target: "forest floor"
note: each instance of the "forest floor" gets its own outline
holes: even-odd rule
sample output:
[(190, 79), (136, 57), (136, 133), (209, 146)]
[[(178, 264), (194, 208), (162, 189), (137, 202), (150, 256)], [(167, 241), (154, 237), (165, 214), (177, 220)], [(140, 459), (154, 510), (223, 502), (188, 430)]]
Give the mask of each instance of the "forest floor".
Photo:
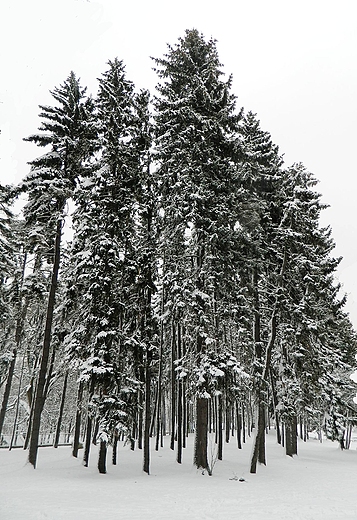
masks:
[(337, 443), (312, 439), (305, 443), (300, 440), (298, 447), (299, 455), (293, 458), (287, 457), (275, 439), (275, 434), (272, 430), (267, 437), (267, 466), (258, 466), (256, 475), (249, 474), (249, 462), (251, 447), (251, 439), (238, 451), (235, 439), (224, 446), (224, 460), (215, 463), (212, 477), (195, 469), (192, 464), (192, 437), (185, 451), (182, 465), (175, 463), (175, 455), (169, 448), (169, 437), (165, 438), (165, 447), (158, 452), (151, 451), (151, 475), (147, 476), (141, 470), (141, 450), (132, 451), (126, 446), (119, 446), (117, 467), (110, 464), (111, 449), (108, 453), (108, 472), (104, 475), (99, 474), (96, 467), (96, 447), (92, 449), (89, 468), (82, 467), (81, 460), (71, 457), (71, 447), (40, 448), (36, 471), (26, 461), (26, 453), (22, 449), (0, 450), (0, 520), (119, 520), (210, 520), (232, 519), (247, 520), (271, 519), (320, 520), (357, 519), (357, 443), (353, 442), (349, 451), (341, 451)]

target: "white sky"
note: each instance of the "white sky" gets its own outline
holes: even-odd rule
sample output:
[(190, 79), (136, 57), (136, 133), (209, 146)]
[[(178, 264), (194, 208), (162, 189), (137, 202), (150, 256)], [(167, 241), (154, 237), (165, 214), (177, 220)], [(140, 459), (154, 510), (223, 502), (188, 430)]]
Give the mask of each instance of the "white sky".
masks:
[(349, 297), (348, 310), (357, 329), (357, 248), (356, 244), (357, 230), (355, 200), (356, 177), (357, 109), (357, 0), (222, 0), (212, 3), (201, 0), (182, 0), (175, 3), (161, 0), (28, 0), (1, 0), (0, 21), (0, 182), (17, 182), (29, 171), (26, 162), (43, 152), (21, 139), (37, 130), (39, 123), (38, 104), (53, 104), (49, 91), (63, 82), (73, 69), (91, 93), (96, 94), (96, 78), (106, 70), (106, 62), (116, 56), (125, 62), (128, 76), (139, 88), (146, 87), (153, 91), (156, 79), (149, 56), (160, 57), (166, 52), (166, 43), (174, 44), (187, 28), (198, 28), (207, 38), (212, 36), (218, 40), (218, 51), (226, 73), (233, 73), (233, 90), (238, 96), (238, 106), (257, 113), (263, 129), (269, 131), (289, 164), (301, 161), (321, 181), (318, 188), (331, 208), (324, 213), (323, 224), (331, 224), (337, 245), (335, 254), (345, 257), (338, 274)]

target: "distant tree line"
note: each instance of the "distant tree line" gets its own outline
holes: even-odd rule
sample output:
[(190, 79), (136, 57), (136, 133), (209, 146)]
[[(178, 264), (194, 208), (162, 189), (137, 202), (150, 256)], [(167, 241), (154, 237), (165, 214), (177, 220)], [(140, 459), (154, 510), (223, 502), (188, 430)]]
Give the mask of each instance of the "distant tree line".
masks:
[[(159, 82), (153, 98), (146, 89), (137, 93), (120, 60), (109, 61), (100, 79), (96, 98), (89, 96), (74, 73), (52, 91), (54, 106), (40, 106), (40, 130), (26, 139), (44, 148), (44, 153), (30, 163), (30, 172), (18, 186), (1, 186), (0, 243), (0, 380), (1, 388), (0, 439), (12, 447), (21, 433), (30, 461), (35, 468), (39, 446), (48, 436), (55, 445), (72, 440), (74, 457), (83, 442), (84, 464), (88, 465), (91, 444), (99, 443), (98, 471), (106, 473), (107, 447), (111, 445), (115, 465), (118, 440), (124, 440), (143, 451), (143, 471), (150, 472), (150, 438), (158, 451), (166, 435), (180, 464), (188, 433), (195, 433), (194, 465), (211, 474), (213, 463), (208, 447), (209, 436), (213, 436), (218, 460), (223, 458), (223, 445), (234, 436), (240, 450), (248, 435), (254, 434), (250, 471), (255, 474), (258, 462), (266, 464), (265, 433), (270, 424), (275, 426), (277, 439), (291, 456), (297, 453), (297, 436), (305, 440), (314, 428), (348, 448), (357, 413), (353, 398), (357, 390), (349, 375), (356, 369), (357, 340), (334, 278), (340, 260), (330, 255), (334, 247), (330, 228), (320, 227), (320, 213), (325, 207), (315, 189), (316, 180), (301, 163), (286, 167), (269, 133), (261, 129), (257, 115), (236, 110), (236, 98), (231, 91), (231, 78), (224, 79), (214, 39), (207, 40), (196, 30), (189, 30), (161, 59), (153, 59)], [(15, 197), (26, 196), (26, 204), (18, 218), (10, 211)], [(70, 219), (72, 238), (68, 241)]]

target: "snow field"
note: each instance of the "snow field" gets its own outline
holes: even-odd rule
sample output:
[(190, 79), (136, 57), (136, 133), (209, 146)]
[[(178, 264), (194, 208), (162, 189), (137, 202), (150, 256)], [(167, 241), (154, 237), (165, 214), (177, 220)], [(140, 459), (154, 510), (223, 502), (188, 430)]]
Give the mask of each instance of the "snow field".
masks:
[(267, 437), (267, 467), (259, 466), (256, 475), (249, 475), (249, 462), (252, 438), (248, 440), (242, 451), (238, 450), (235, 439), (224, 445), (224, 461), (216, 461), (212, 478), (192, 466), (193, 437), (189, 438), (189, 445), (184, 451), (183, 465), (176, 464), (174, 453), (168, 448), (169, 438), (165, 438), (166, 446), (158, 452), (151, 451), (151, 476), (141, 472), (142, 456), (140, 450), (131, 451), (127, 446), (119, 445), (118, 466), (111, 466), (111, 449), (108, 450), (108, 474), (99, 475), (96, 466), (96, 448), (92, 447), (90, 466), (84, 469), (80, 459), (73, 459), (70, 447), (40, 448), (36, 471), (26, 461), (28, 456), (22, 449), (0, 450), (0, 520), (7, 520), (127, 520), (181, 520), (232, 519), (247, 520), (271, 519), (320, 520), (357, 519), (357, 451), (355, 442), (349, 451), (341, 452), (337, 444), (329, 441), (320, 442), (313, 439), (306, 443), (299, 441), (299, 455), (293, 459), (286, 457), (283, 448), (276, 444), (274, 430)]

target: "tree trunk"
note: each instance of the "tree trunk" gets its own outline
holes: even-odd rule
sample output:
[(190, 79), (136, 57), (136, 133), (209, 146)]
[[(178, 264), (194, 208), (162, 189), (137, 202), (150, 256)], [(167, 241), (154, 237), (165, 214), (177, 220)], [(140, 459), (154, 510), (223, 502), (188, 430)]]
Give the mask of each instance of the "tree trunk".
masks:
[(255, 435), (253, 443), (253, 448), (251, 460), (250, 473), (256, 473), (256, 469), (258, 460), (265, 465), (266, 464), (265, 455), (265, 406), (260, 401), (257, 406), (255, 425)]
[(99, 440), (100, 444), (99, 446), (98, 467), (99, 473), (104, 474), (106, 474), (106, 467), (107, 447), (107, 440), (101, 435)]
[(281, 445), (281, 441), (280, 422), (279, 413), (277, 409), (278, 403), (278, 399), (276, 391), (275, 383), (273, 373), (271, 369), (270, 370), (270, 375), (272, 394), (273, 403), (274, 407), (275, 423), (277, 438), (277, 443)]
[[(183, 435), (182, 418), (183, 414), (182, 407), (182, 380), (179, 379), (177, 385), (178, 387), (177, 406), (177, 462), (181, 464), (182, 462), (182, 455)], [(178, 359), (180, 359), (182, 355), (182, 342), (181, 327), (178, 323), (177, 336), (177, 351)]]
[(229, 443), (230, 436), (231, 420), (231, 410), (228, 402), (226, 397), (226, 400), (225, 405), (226, 403), (225, 412), (225, 442), (228, 443)]
[(54, 443), (54, 448), (57, 448), (59, 443), (60, 438), (61, 426), (63, 415), (65, 401), (67, 388), (68, 378), (68, 370), (65, 374), (64, 379), (62, 393), (60, 406), (59, 413), (57, 421), (55, 436)]
[(236, 412), (237, 432), (237, 439), (238, 449), (242, 449), (242, 416), (240, 411), (239, 408), (238, 402), (236, 402)]
[(112, 464), (115, 465), (117, 464), (117, 456), (118, 448), (119, 434), (117, 430), (118, 429), (115, 429), (113, 437), (113, 443), (112, 460)]
[(175, 363), (176, 355), (175, 357), (176, 345), (176, 332), (175, 325), (173, 322), (171, 330), (172, 331), (171, 346), (171, 428), (170, 449), (174, 450), (175, 435), (176, 421), (176, 380)]
[(221, 393), (218, 397), (217, 404), (218, 412), (217, 416), (218, 416), (217, 422), (218, 444), (217, 456), (218, 460), (222, 460), (223, 458), (223, 424), (222, 426), (223, 420), (223, 409), (222, 396)]
[[(163, 320), (161, 320), (160, 329), (159, 357), (158, 379), (157, 386), (157, 399), (156, 408), (157, 412), (156, 419), (156, 435), (155, 450), (158, 451), (159, 447), (159, 442), (163, 426), (162, 425), (163, 420), (161, 416), (162, 408), (162, 376), (163, 354), (163, 349), (164, 333)], [(164, 288), (162, 288), (161, 303), (161, 316), (164, 312)], [(164, 257), (163, 266), (164, 271), (165, 259)]]
[(297, 455), (297, 417), (295, 416), (291, 418), (286, 422), (285, 431), (285, 441), (286, 455), (293, 457), (295, 455)]
[(24, 444), (24, 449), (25, 451), (28, 447), (30, 441), (31, 433), (32, 421), (34, 410), (34, 406), (35, 402), (33, 398), (30, 404), (30, 412), (29, 416), (28, 423), (27, 431)]
[(95, 422), (92, 439), (92, 443), (95, 445), (97, 445), (97, 438), (99, 430), (99, 419), (97, 418), (95, 418), (94, 421)]
[[(12, 352), (12, 360), (11, 360), (7, 377), (0, 413), (0, 439), (5, 418), (14, 374), (17, 357), (17, 353), (20, 347), (23, 333), (23, 325), (27, 312), (29, 302), (27, 298), (23, 307), (22, 304), (22, 288), (25, 274), (27, 254), (24, 254), (21, 277), (20, 283), (18, 288), (19, 296), (18, 312), (17, 316), (15, 332), (15, 346)], [(23, 372), (24, 361), (22, 364), (22, 370)]]
[(45, 397), (45, 393), (46, 377), (51, 344), (53, 316), (60, 263), (60, 251), (61, 239), (62, 221), (60, 218), (57, 223), (55, 242), (54, 261), (47, 307), (46, 319), (41, 361), (35, 398), (35, 402), (32, 422), (28, 461), (35, 469), (37, 459), (40, 429), (41, 417), (43, 409)]
[(198, 397), (196, 399), (196, 427), (195, 438), (194, 461), (195, 466), (199, 469), (205, 470), (209, 470), (207, 454), (208, 430), (207, 431), (208, 411), (208, 401), (206, 398)]
[(23, 360), (22, 360), (20, 377), (18, 387), (15, 415), (12, 434), (10, 443), (9, 448), (9, 450), (11, 450), (13, 446), (15, 435), (17, 431), (17, 424), (19, 411), (20, 399), (21, 389), (23, 377), (25, 360), (25, 356), (23, 356)]
[(182, 420), (183, 424), (182, 428), (183, 428), (182, 440), (183, 448), (186, 448), (186, 437), (188, 436), (187, 429), (187, 406), (185, 394), (185, 384), (186, 383), (182, 382), (182, 402), (183, 418)]
[(95, 387), (95, 382), (94, 375), (92, 375), (90, 383), (89, 393), (88, 400), (88, 409), (86, 433), (86, 437), (85, 441), (84, 450), (83, 463), (84, 467), (88, 467), (91, 442), (92, 431), (93, 423), (93, 418), (91, 414), (90, 406), (91, 400), (93, 396)]
[(17, 356), (17, 350), (15, 347), (12, 352), (12, 360), (11, 360), (8, 373), (4, 392), (2, 402), (0, 413), (0, 437), (1, 435), (3, 426), (5, 419), (6, 412), (7, 408), (13, 379)]
[[(265, 414), (264, 397), (267, 391), (268, 377), (271, 370), (271, 359), (277, 332), (277, 316), (279, 301), (279, 290), (283, 285), (283, 278), (285, 270), (287, 257), (286, 252), (285, 248), (281, 269), (279, 275), (278, 286), (276, 290), (274, 303), (270, 323), (270, 333), (268, 342), (265, 353), (265, 357), (263, 369), (261, 376), (260, 388), (258, 388), (257, 397), (258, 401), (257, 408), (257, 421), (255, 438), (251, 461), (251, 473), (255, 473), (256, 469), (257, 459), (261, 463), (266, 464), (265, 445)], [(258, 289), (257, 271), (254, 271), (254, 286), (256, 293), (255, 302), (259, 312)], [(255, 333), (255, 339), (259, 340), (256, 344), (256, 348), (261, 349), (260, 336), (260, 327)], [(257, 359), (261, 359), (262, 356), (256, 350)], [(257, 324), (257, 316), (255, 322), (255, 327)]]
[(83, 463), (83, 467), (88, 467), (89, 463), (89, 459), (91, 442), (92, 428), (93, 424), (93, 420), (90, 414), (88, 412), (86, 430), (86, 434), (84, 446)]
[(150, 372), (150, 353), (147, 348), (146, 356), (145, 379), (145, 406), (144, 429), (144, 439), (143, 462), (143, 471), (149, 475), (150, 471), (150, 418), (151, 414), (150, 399), (151, 381)]
[[(138, 400), (139, 404), (137, 418), (137, 433), (138, 449), (142, 450), (143, 446), (143, 425), (144, 421), (143, 406), (143, 396), (141, 391), (138, 391)], [(141, 379), (144, 379), (144, 376), (142, 376)], [(134, 437), (135, 439), (135, 434)]]
[(79, 443), (81, 426), (82, 412), (82, 408), (83, 386), (83, 381), (80, 381), (78, 386), (77, 403), (76, 413), (75, 426), (73, 443), (72, 450), (72, 456), (76, 458), (78, 457)]

